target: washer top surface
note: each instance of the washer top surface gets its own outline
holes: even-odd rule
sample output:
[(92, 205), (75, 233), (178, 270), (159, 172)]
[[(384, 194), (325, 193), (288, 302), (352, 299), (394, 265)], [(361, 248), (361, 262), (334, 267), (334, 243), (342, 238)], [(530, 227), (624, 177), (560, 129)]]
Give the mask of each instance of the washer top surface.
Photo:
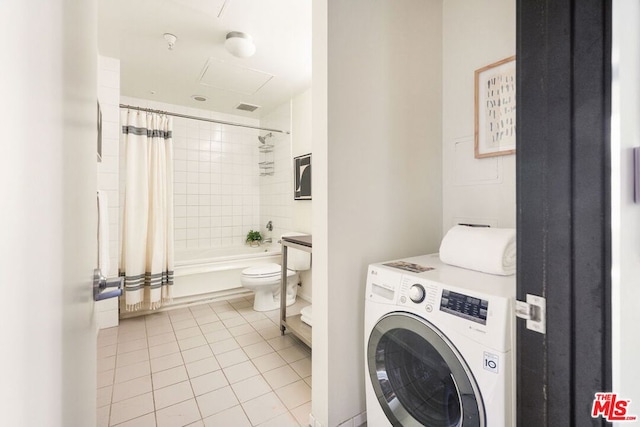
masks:
[[(509, 298), (515, 297), (515, 275), (507, 276), (494, 275), (466, 269), (446, 264), (441, 261), (438, 253), (373, 264), (376, 268), (431, 281), (494, 296)], [(409, 271), (415, 267), (415, 271), (422, 268), (429, 270), (423, 272)]]

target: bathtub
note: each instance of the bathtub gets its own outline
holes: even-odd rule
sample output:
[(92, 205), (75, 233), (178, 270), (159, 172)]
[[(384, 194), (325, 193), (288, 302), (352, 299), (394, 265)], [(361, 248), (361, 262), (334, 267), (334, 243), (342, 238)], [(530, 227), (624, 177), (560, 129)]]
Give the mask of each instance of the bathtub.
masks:
[(247, 246), (209, 249), (181, 249), (175, 251), (175, 260), (173, 294), (173, 305), (179, 305), (212, 299), (213, 300), (238, 295), (248, 294), (252, 292), (241, 286), (240, 278), (241, 272), (245, 268), (261, 264), (272, 263), (281, 264), (281, 248), (279, 244), (263, 245), (255, 248)]

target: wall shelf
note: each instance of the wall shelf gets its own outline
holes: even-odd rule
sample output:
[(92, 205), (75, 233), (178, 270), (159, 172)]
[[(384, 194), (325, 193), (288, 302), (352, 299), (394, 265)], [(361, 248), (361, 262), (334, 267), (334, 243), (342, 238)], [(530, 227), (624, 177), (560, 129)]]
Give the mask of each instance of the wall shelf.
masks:
[(259, 176), (270, 176), (274, 175), (275, 170), (274, 153), (274, 145), (267, 144), (263, 144), (258, 147), (259, 151)]

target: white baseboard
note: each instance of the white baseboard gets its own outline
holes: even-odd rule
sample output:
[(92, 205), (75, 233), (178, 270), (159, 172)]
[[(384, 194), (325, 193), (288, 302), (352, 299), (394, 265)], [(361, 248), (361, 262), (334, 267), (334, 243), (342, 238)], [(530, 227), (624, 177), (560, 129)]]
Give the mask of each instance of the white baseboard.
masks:
[[(366, 415), (366, 411), (365, 411), (339, 424), (337, 427), (360, 427), (366, 424), (367, 420)], [(320, 421), (316, 420), (313, 414), (309, 414), (309, 427), (323, 427)]]
[(309, 418), (308, 425), (310, 427), (323, 427), (321, 423), (314, 418), (313, 414), (309, 414)]
[(96, 317), (97, 329), (99, 330), (119, 326), (119, 314), (117, 308), (116, 310), (100, 311), (96, 313)]
[(355, 427), (359, 427), (365, 425), (366, 425), (367, 421), (366, 411), (365, 411), (353, 418)]

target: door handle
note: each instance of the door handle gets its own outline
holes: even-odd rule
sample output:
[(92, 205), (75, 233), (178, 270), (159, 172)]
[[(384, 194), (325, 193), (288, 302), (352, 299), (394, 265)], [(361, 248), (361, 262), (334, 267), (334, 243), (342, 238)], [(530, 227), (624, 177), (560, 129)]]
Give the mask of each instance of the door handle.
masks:
[[(122, 296), (122, 287), (124, 278), (120, 277), (108, 279), (102, 275), (101, 269), (94, 269), (93, 288), (94, 300), (97, 301)], [(118, 288), (113, 290), (102, 292), (107, 288)]]

